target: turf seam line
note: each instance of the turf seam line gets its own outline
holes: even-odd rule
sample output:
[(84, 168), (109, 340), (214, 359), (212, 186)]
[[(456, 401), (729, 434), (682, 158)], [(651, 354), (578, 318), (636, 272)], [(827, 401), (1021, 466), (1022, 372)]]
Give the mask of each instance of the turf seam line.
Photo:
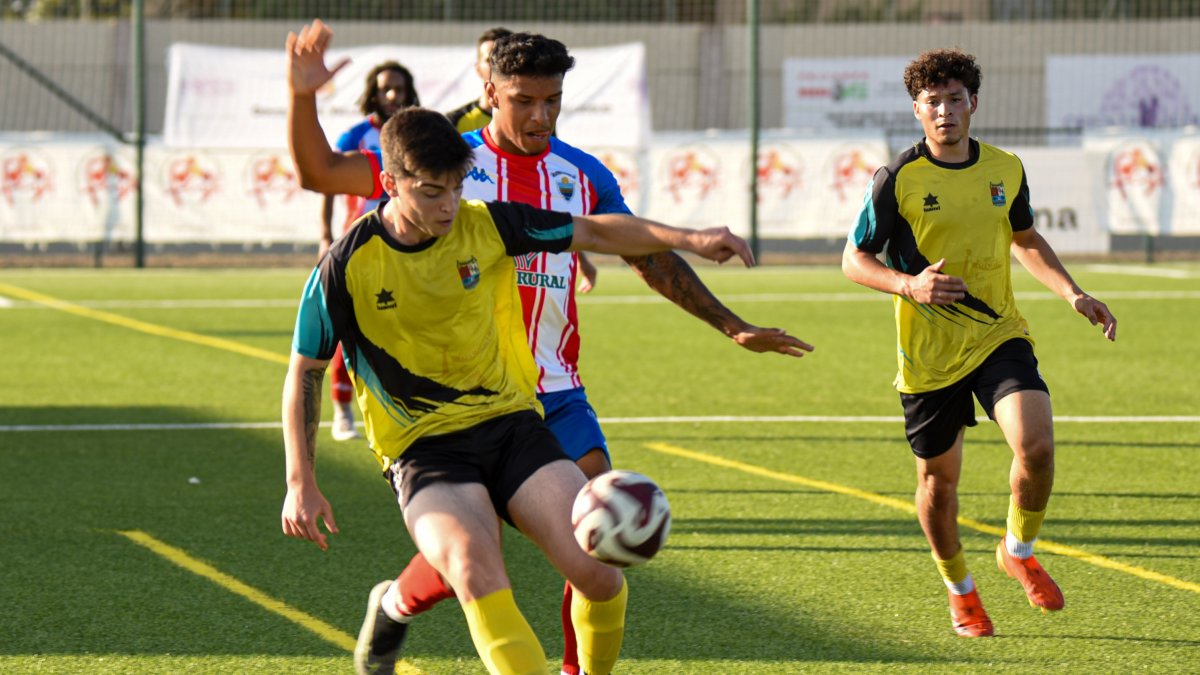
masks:
[[(183, 550), (168, 544), (140, 530), (118, 530), (117, 534), (122, 536), (176, 565), (208, 580), (308, 630), (324, 640), (346, 651), (354, 652), (356, 639), (343, 631), (323, 621), (270, 596), (263, 592), (219, 570), (213, 566), (195, 558)], [(421, 671), (403, 663), (397, 663), (400, 675), (420, 675)]]
[[(912, 503), (859, 489), (825, 481), (807, 478), (799, 475), (779, 472), (754, 465), (686, 449), (666, 443), (655, 442), (644, 444), (649, 450), (755, 475), (835, 493), (860, 499), (915, 515), (917, 510)], [(1194, 593), (1200, 593), (1200, 584), (1183, 580), (1140, 567), (1123, 563), (1076, 548), (1039, 538), (1037, 545), (1039, 549), (1078, 560), (1099, 567), (1121, 572), (1147, 580)], [(998, 537), (1005, 536), (1005, 529), (960, 516), (957, 521), (962, 526)]]

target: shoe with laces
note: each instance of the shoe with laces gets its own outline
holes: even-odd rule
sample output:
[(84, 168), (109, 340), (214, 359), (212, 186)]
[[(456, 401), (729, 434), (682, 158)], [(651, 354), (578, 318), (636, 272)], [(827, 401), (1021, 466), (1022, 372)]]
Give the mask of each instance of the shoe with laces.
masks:
[(994, 627), (983, 607), (976, 588), (964, 595), (957, 595), (948, 590), (950, 612), (954, 630), (961, 637), (984, 637), (994, 635)]
[(999, 569), (1020, 582), (1031, 606), (1041, 608), (1043, 612), (1061, 610), (1064, 605), (1064, 597), (1058, 586), (1033, 556), (1023, 559), (1012, 556), (1007, 549), (1003, 537), (996, 548), (996, 558)]
[(382, 608), (381, 601), (393, 580), (385, 580), (375, 585), (370, 593), (366, 615), (359, 634), (354, 654), (354, 664), (357, 675), (389, 675), (395, 673), (395, 665), (407, 634), (408, 624), (396, 621), (389, 617)]
[(332, 436), (335, 441), (346, 441), (361, 438), (356, 428), (352, 407), (351, 403), (335, 403), (333, 421), (331, 431)]

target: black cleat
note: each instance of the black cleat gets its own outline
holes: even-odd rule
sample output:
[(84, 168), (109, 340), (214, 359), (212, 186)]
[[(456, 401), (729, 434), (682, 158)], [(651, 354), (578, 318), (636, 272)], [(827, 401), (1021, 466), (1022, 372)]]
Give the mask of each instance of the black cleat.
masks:
[(386, 614), (381, 606), (381, 600), (393, 580), (387, 580), (376, 584), (370, 592), (366, 615), (359, 634), (354, 655), (355, 671), (360, 675), (392, 675), (395, 671), (395, 665), (405, 640), (408, 627), (407, 623), (395, 621)]

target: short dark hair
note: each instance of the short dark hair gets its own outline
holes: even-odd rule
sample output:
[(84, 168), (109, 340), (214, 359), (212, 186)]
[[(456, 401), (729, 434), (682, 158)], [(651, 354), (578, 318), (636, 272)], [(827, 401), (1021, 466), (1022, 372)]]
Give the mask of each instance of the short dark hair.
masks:
[(513, 34), (513, 31), (503, 27), (493, 27), (483, 32), (478, 38), (476, 42), (477, 47), (487, 42), (494, 42), (499, 39)]
[(981, 68), (976, 64), (975, 57), (958, 49), (938, 49), (924, 52), (907, 66), (904, 72), (904, 84), (914, 102), (919, 97), (920, 92), (933, 86), (942, 85), (953, 79), (965, 85), (971, 95), (978, 94), (982, 77)]
[(411, 107), (399, 111), (382, 126), (380, 133), (380, 139), (383, 169), (395, 177), (419, 175), (437, 176), (449, 173), (463, 177), (473, 164), (473, 151), (454, 126), (442, 113), (420, 107)]
[(575, 65), (575, 59), (569, 55), (567, 48), (563, 43), (539, 34), (525, 33), (514, 33), (495, 41), (489, 60), (492, 71), (503, 77), (522, 76), (547, 77), (563, 75)]
[(380, 112), (376, 96), (379, 92), (378, 77), (382, 72), (395, 71), (403, 75), (406, 81), (406, 105), (411, 106), (420, 106), (419, 97), (415, 88), (415, 81), (410, 71), (398, 62), (394, 61), (386, 61), (375, 66), (367, 75), (364, 91), (358, 102), (359, 108), (363, 115), (374, 115)]

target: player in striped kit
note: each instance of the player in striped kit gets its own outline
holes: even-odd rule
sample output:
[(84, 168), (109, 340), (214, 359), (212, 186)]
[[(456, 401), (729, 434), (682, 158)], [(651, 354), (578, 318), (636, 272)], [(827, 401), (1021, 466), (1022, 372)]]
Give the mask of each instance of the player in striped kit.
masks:
[[(463, 198), (490, 201), (514, 201), (575, 214), (630, 213), (614, 176), (598, 159), (552, 136), (561, 106), (563, 77), (575, 62), (562, 43), (539, 35), (520, 33), (497, 39), (490, 56), (491, 78), (484, 87), (494, 115), (488, 127), (463, 135), (474, 150), (474, 165), (464, 179)], [(544, 408), (546, 422), (570, 457), (589, 478), (611, 469), (606, 441), (578, 374), (579, 332), (575, 301), (578, 260), (573, 253), (521, 256), (515, 260), (529, 343), (538, 367), (537, 395)], [(744, 321), (717, 300), (683, 259), (674, 253), (625, 258), (650, 287), (751, 351), (802, 356), (813, 348), (781, 329), (756, 327)], [(359, 664), (393, 664), (402, 645), (408, 621), (441, 601), (455, 596), (453, 591), (420, 553), (384, 594), (373, 593), (365, 629), (358, 640)], [(381, 160), (377, 153), (336, 154), (331, 149), (322, 165), (306, 174), (306, 188), (379, 197)], [(564, 593), (563, 614), (565, 645), (562, 673), (576, 675), (579, 670), (570, 611), (570, 586)], [(295, 130), (309, 126), (292, 123), (292, 144), (322, 144), (320, 133), (298, 137)], [(304, 108), (292, 114), (309, 114)]]

